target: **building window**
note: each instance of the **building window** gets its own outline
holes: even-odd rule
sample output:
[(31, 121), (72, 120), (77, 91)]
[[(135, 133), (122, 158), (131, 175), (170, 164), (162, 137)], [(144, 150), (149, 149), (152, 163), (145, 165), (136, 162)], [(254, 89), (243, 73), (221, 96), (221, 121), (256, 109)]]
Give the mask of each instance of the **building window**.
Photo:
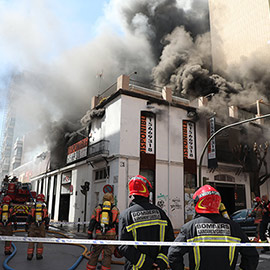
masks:
[(110, 174), (110, 168), (108, 165), (108, 167), (100, 169), (101, 170), (96, 170), (95, 173), (95, 180), (99, 180), (108, 178)]
[(214, 180), (218, 181), (231, 182), (235, 182), (235, 178), (229, 175), (224, 174), (220, 174), (215, 176), (214, 175)]

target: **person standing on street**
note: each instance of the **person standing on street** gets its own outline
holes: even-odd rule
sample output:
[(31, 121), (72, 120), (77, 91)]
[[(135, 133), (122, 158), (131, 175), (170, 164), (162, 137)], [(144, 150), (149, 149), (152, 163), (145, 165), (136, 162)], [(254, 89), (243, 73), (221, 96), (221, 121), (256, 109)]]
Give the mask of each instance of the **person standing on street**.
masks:
[(260, 238), (260, 224), (262, 220), (263, 209), (262, 202), (260, 197), (257, 197), (253, 199), (255, 203), (254, 207), (249, 215), (251, 217), (255, 217), (254, 223), (257, 227), (256, 228), (256, 232), (257, 236), (255, 237), (253, 241), (255, 242), (259, 242)]
[[(46, 230), (48, 230), (49, 224), (49, 220), (47, 208), (45, 204), (45, 196), (42, 194), (37, 195), (37, 196), (35, 205), (29, 211), (25, 227), (25, 229), (28, 233), (28, 237), (45, 237), (46, 235)], [(37, 243), (36, 255), (36, 259), (38, 260), (43, 259), (43, 243), (38, 242), (40, 243)], [(27, 260), (32, 260), (34, 251), (35, 243), (31, 242), (28, 244), (27, 255)]]
[[(129, 196), (133, 196), (132, 202), (130, 204), (129, 208), (124, 211), (120, 216), (119, 225), (119, 234), (120, 240), (141, 241), (174, 241), (174, 234), (171, 222), (163, 210), (149, 202), (150, 190), (152, 187), (149, 181), (144, 176), (138, 175), (129, 180)], [(161, 269), (159, 270), (167, 269), (168, 265), (168, 260), (167, 255), (168, 247), (164, 246), (137, 246), (123, 245), (118, 248), (118, 250), (126, 259), (124, 270), (139, 269)]]
[[(268, 195), (263, 195), (262, 198), (262, 203), (263, 201), (262, 208), (263, 206), (262, 215), (262, 220), (260, 224), (260, 238), (262, 243), (268, 243), (266, 236), (266, 234), (265, 236), (267, 230), (268, 224), (270, 221), (270, 203), (268, 197)], [(265, 252), (269, 251), (269, 247), (264, 247), (261, 253), (265, 253)]]
[[(15, 213), (13, 209), (10, 205), (12, 198), (9, 196), (8, 195), (4, 197), (0, 206), (0, 219), (1, 217), (0, 224), (0, 235), (7, 236), (12, 236), (13, 234), (12, 227), (12, 223), (13, 221), (13, 226), (16, 231), (17, 228), (16, 217)], [(5, 255), (9, 255), (12, 253), (11, 250), (11, 241), (5, 241), (4, 252)]]
[[(114, 204), (114, 198), (112, 193), (105, 193), (103, 197), (103, 204), (98, 205), (95, 209), (91, 217), (90, 223), (88, 229), (88, 238), (93, 240), (93, 233), (95, 230), (96, 240), (116, 240), (118, 232), (119, 214), (119, 210)], [(111, 267), (111, 257), (114, 251), (115, 247), (112, 245), (93, 245), (90, 254), (89, 260), (86, 269), (88, 270), (92, 270), (96, 269), (97, 262), (101, 251), (103, 255), (102, 260), (101, 270), (109, 270)]]
[[(183, 225), (180, 232), (175, 241), (176, 242), (203, 243), (244, 243), (249, 242), (248, 238), (237, 223), (220, 215), (219, 210), (221, 199), (219, 192), (210, 185), (204, 185), (195, 192), (193, 196), (196, 214), (194, 219)], [(183, 257), (187, 252), (189, 255), (189, 270), (195, 270), (228, 270), (235, 269), (239, 251), (241, 255), (240, 269), (247, 270), (254, 270), (257, 268), (259, 256), (255, 247), (238, 247), (234, 246), (228, 247), (200, 247), (199, 245), (194, 247), (180, 246), (172, 246), (169, 248), (168, 257), (171, 269), (174, 270), (184, 270), (184, 264)]]

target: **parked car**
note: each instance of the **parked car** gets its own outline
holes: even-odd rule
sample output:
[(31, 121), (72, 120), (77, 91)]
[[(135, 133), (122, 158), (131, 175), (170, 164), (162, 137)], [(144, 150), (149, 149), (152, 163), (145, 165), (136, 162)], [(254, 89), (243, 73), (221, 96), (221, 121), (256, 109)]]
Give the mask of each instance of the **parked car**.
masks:
[(257, 225), (255, 224), (254, 223), (255, 217), (253, 216), (249, 216), (252, 210), (253, 209), (242, 209), (235, 212), (231, 215), (231, 219), (235, 222), (239, 224), (243, 231), (245, 231), (246, 234), (250, 236), (256, 236), (256, 229)]

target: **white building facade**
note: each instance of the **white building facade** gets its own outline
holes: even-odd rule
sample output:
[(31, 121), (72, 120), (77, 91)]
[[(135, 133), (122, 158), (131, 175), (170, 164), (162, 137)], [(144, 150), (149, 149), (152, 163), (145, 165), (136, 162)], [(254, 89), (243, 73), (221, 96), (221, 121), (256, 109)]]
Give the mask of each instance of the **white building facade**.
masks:
[[(207, 122), (205, 118), (200, 119), (196, 118), (196, 108), (190, 106), (189, 101), (181, 98), (171, 96), (170, 89), (164, 89), (162, 93), (139, 87), (129, 84), (129, 77), (124, 75), (118, 78), (117, 91), (91, 109), (103, 111), (102, 115), (92, 117), (89, 121), (89, 137), (71, 147), (67, 165), (63, 168), (40, 175), (31, 179), (33, 189), (40, 193), (44, 193), (47, 199), (49, 212), (53, 220), (64, 220), (72, 222), (83, 221), (88, 221), (95, 206), (102, 201), (104, 186), (108, 185), (113, 187), (115, 198), (115, 202), (121, 211), (128, 207), (129, 202), (128, 191), (128, 182), (130, 178), (138, 174), (146, 176), (153, 185), (151, 201), (163, 209), (170, 218), (175, 229), (179, 229), (184, 222), (191, 218), (194, 212), (192, 196), (195, 188), (198, 184), (197, 167), (202, 149), (207, 139)], [(250, 207), (250, 191), (248, 175), (244, 173), (234, 175), (241, 166), (230, 164), (221, 164), (214, 170), (209, 170), (207, 166), (207, 158), (205, 154), (202, 165), (203, 182), (212, 184), (221, 190), (224, 197), (229, 201), (234, 200), (234, 209)], [(89, 182), (89, 190), (86, 197), (82, 194), (81, 189), (85, 182)]]

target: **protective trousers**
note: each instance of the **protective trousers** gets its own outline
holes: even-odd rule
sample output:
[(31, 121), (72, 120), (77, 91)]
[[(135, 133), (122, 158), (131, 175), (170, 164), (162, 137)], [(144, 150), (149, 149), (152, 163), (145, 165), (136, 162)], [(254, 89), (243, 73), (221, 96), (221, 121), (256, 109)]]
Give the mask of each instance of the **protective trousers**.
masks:
[[(4, 226), (1, 222), (0, 224), (0, 235), (7, 236), (12, 236), (13, 234), (12, 227), (13, 226), (9, 225)], [(5, 253), (8, 253), (11, 249), (11, 241), (5, 241), (5, 244), (4, 249)]]
[[(116, 246), (108, 245), (93, 245), (89, 260), (87, 264), (87, 270), (92, 270), (96, 269), (97, 262), (100, 254), (102, 251), (102, 263), (101, 270), (107, 270), (111, 269), (111, 257), (114, 251), (115, 247)], [(115, 235), (97, 235), (96, 238), (98, 240), (115, 240)]]
[[(45, 237), (45, 224), (43, 223), (39, 226), (38, 226), (34, 223), (33, 222), (30, 226), (28, 234), (28, 237)], [(28, 245), (27, 255), (29, 256), (33, 256), (35, 243), (30, 242)], [(43, 253), (43, 244), (39, 242), (38, 244), (37, 242), (37, 247), (36, 254), (38, 255), (42, 255)]]

